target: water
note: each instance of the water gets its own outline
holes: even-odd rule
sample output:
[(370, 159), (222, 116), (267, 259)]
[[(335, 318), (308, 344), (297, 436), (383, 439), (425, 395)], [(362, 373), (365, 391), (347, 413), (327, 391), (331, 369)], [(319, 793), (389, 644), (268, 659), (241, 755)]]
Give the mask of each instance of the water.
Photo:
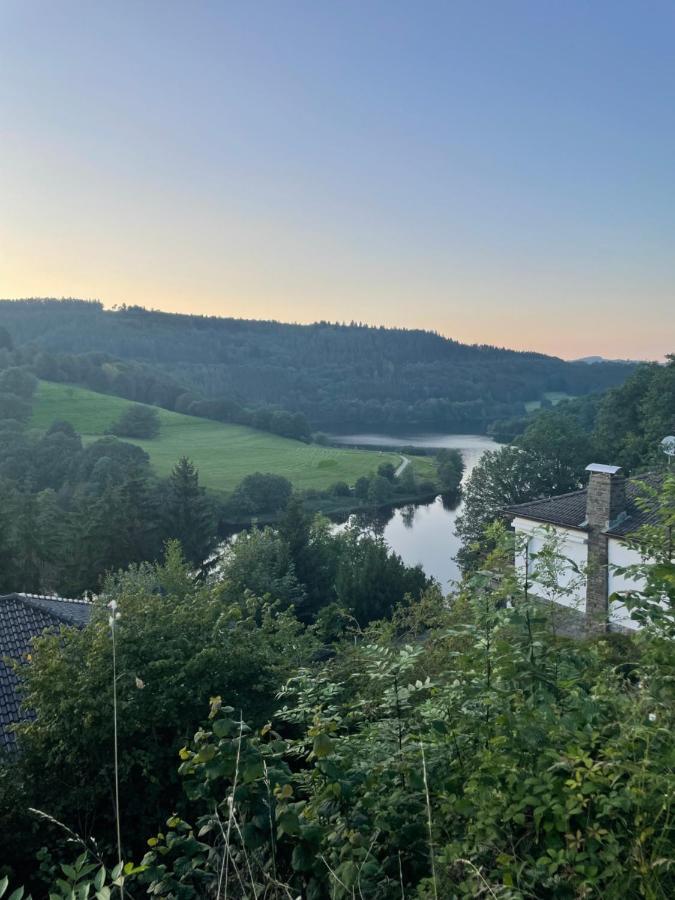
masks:
[[(433, 502), (408, 506), (397, 509), (359, 515), (357, 521), (383, 535), (390, 547), (409, 565), (420, 564), (427, 575), (434, 577), (446, 592), (459, 579), (459, 571), (454, 559), (459, 548), (459, 541), (455, 532), (455, 522), (462, 509), (462, 503), (446, 504), (440, 495)], [(485, 452), (498, 446), (491, 438), (479, 435), (445, 435), (423, 434), (413, 435), (355, 434), (332, 437), (335, 442), (361, 446), (414, 446), (428, 448), (453, 448), (461, 451), (465, 465), (464, 482)]]

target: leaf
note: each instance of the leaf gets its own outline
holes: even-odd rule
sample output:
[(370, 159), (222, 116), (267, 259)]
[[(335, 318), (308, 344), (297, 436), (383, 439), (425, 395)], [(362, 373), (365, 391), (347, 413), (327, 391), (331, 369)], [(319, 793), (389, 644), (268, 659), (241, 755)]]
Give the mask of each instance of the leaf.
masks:
[(313, 743), (313, 751), (317, 758), (322, 758), (330, 754), (333, 748), (333, 743), (329, 736), (324, 732), (323, 732), (315, 736)]
[(0, 879), (0, 897), (2, 897), (6, 891), (8, 886), (9, 881), (7, 876)]
[(24, 894), (24, 888), (20, 886), (9, 895), (8, 900), (21, 900)]

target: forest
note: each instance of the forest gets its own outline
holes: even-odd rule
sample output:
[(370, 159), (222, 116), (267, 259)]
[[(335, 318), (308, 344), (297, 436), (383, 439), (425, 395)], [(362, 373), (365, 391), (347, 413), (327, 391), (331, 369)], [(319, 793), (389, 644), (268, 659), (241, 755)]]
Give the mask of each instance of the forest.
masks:
[[(574, 363), (532, 352), (519, 352), (488, 346), (466, 345), (431, 332), (322, 322), (311, 325), (171, 314), (131, 306), (108, 310), (96, 301), (38, 299), (0, 302), (0, 326), (8, 330), (18, 347), (30, 345), (41, 351), (39, 375), (50, 380), (68, 380), (183, 412), (197, 402), (196, 414), (238, 422), (258, 411), (260, 428), (276, 412), (283, 415), (276, 425), (279, 434), (306, 435), (310, 430), (381, 429), (395, 430), (486, 431), (493, 422), (524, 414), (526, 402), (542, 400), (549, 391), (575, 396), (602, 391), (622, 383), (635, 366), (629, 363)], [(86, 366), (86, 353), (97, 366), (96, 383), (83, 382), (67, 374), (67, 367)], [(54, 360), (53, 356), (78, 357), (79, 363)]]

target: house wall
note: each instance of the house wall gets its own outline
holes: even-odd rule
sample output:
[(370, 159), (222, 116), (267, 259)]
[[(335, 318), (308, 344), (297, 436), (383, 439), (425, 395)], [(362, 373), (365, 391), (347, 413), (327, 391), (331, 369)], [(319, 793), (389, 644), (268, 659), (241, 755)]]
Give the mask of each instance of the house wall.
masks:
[[(523, 542), (527, 541), (527, 554), (524, 547), (516, 552), (515, 565), (520, 578), (524, 583), (526, 572), (526, 558), (529, 559), (530, 570), (528, 579), (530, 592), (534, 595), (583, 612), (585, 611), (586, 593), (586, 580), (574, 567), (582, 569), (586, 566), (587, 550), (586, 533), (557, 526), (548, 526), (525, 519), (517, 518), (513, 522), (514, 529)], [(554, 594), (536, 578), (536, 570), (542, 566), (537, 561), (536, 555), (542, 550), (552, 531), (559, 541), (558, 550), (563, 560), (558, 576), (558, 583), (562, 591)]]
[[(532, 594), (584, 612), (586, 607), (586, 579), (575, 572), (574, 565), (583, 570), (587, 563), (587, 535), (583, 532), (558, 526), (548, 526), (525, 519), (515, 518), (512, 524), (514, 529), (523, 542), (527, 541), (530, 564), (529, 590)], [(545, 587), (532, 576), (537, 567), (536, 554), (541, 551), (552, 530), (560, 541), (559, 553), (570, 562), (564, 564), (559, 578), (560, 587), (567, 592), (555, 596), (548, 594)], [(640, 583), (617, 574), (613, 569), (640, 563), (641, 557), (617, 538), (608, 538), (608, 588), (609, 596), (616, 592), (639, 589)], [(620, 601), (616, 600), (609, 603), (609, 620), (612, 624), (639, 629), (639, 624), (631, 620), (629, 612)], [(522, 547), (516, 554), (515, 565), (520, 579), (524, 582), (526, 571), (526, 553)]]
[[(608, 545), (609, 574), (608, 581), (609, 596), (616, 592), (640, 589), (641, 582), (619, 575), (614, 571), (614, 567), (621, 567), (638, 564), (642, 561), (640, 555), (617, 538), (609, 538)], [(617, 624), (633, 628), (641, 627), (631, 619), (628, 611), (619, 600), (614, 601), (610, 600), (609, 608), (611, 622)]]

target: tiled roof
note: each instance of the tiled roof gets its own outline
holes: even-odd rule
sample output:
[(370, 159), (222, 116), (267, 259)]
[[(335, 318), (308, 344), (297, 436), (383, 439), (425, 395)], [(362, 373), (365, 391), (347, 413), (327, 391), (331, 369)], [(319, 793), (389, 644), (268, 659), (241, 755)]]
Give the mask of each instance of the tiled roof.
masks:
[(47, 629), (53, 629), (65, 625), (83, 626), (89, 619), (92, 605), (85, 601), (72, 600), (25, 594), (0, 595), (0, 749), (11, 749), (15, 743), (15, 738), (10, 726), (26, 718), (26, 713), (20, 707), (21, 700), (18, 690), (18, 680), (8, 660), (19, 660), (29, 652), (31, 640)]
[[(587, 489), (577, 491), (512, 506), (505, 509), (507, 514), (550, 524), (576, 529), (585, 530)], [(655, 524), (658, 520), (656, 508), (644, 509), (636, 502), (638, 498), (646, 497), (645, 490), (641, 485), (645, 484), (652, 488), (658, 488), (662, 481), (663, 475), (651, 473), (626, 481), (626, 515), (608, 529), (607, 534), (621, 536), (630, 534), (645, 524)]]

